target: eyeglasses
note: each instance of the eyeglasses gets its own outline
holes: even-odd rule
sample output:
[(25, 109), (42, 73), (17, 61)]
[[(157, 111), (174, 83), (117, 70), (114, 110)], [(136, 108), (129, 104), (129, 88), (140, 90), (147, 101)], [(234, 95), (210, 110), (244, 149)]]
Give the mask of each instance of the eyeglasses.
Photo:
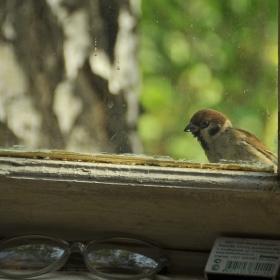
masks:
[(158, 272), (168, 264), (168, 258), (164, 253), (163, 249), (149, 242), (138, 239), (121, 237), (104, 238), (84, 244), (80, 242), (69, 243), (65, 241), (48, 236), (36, 235), (30, 235), (28, 236), (17, 237), (1, 241), (0, 244), (0, 275), (7, 278), (16, 279), (30, 278), (58, 270), (66, 263), (71, 253), (76, 252), (80, 252), (89, 271), (96, 275), (105, 279), (117, 280), (121, 279), (132, 280), (142, 279)]

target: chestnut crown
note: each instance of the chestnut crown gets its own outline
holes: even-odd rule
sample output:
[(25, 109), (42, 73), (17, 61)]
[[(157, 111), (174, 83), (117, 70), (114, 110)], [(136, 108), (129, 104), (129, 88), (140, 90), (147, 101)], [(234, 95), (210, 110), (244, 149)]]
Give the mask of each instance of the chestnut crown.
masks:
[(228, 120), (226, 116), (219, 112), (211, 109), (202, 109), (204, 110), (200, 110), (194, 114), (190, 121), (191, 122), (196, 125), (201, 127), (201, 128), (205, 127), (207, 122), (209, 123), (210, 122), (220, 124), (222, 127), (227, 120)]
[(194, 133), (199, 130), (208, 127), (210, 123), (216, 124), (219, 127), (223, 127), (223, 126), (228, 120), (226, 116), (219, 112), (211, 109), (202, 109), (204, 110), (200, 110), (194, 114), (190, 121), (189, 125), (185, 128), (184, 132), (190, 132)]

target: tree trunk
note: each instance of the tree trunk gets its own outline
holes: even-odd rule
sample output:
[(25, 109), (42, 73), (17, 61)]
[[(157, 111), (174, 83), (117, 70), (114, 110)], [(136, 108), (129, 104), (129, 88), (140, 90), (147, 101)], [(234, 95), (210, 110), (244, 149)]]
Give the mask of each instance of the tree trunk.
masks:
[[(115, 1), (107, 0), (82, 1), (76, 0), (49, 0), (45, 1), (29, 0), (21, 1), (13, 0), (5, 1), (0, 1), (1, 16), (0, 23), (3, 31), (0, 48), (0, 57), (5, 57), (6, 64), (2, 67), (8, 78), (1, 90), (0, 108), (4, 111), (0, 114), (1, 125), (0, 146), (5, 147), (10, 146), (16, 143), (31, 148), (65, 149), (74, 151), (85, 152), (141, 153), (141, 144), (137, 135), (136, 126), (138, 114), (138, 91), (139, 79), (136, 54), (137, 50), (137, 22), (135, 13), (130, 0)], [(11, 135), (14, 137), (1, 137), (4, 135)]]

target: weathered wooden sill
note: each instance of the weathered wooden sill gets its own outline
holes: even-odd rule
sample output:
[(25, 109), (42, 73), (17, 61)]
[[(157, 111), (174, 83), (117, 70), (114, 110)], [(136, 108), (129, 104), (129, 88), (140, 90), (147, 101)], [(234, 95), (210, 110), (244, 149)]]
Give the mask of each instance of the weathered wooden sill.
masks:
[(180, 272), (187, 271), (192, 274), (202, 273), (209, 252), (216, 238), (220, 236), (269, 238), (276, 239), (280, 237), (280, 191), (277, 174), (262, 172), (236, 171), (182, 167), (153, 166), (147, 165), (111, 163), (105, 162), (88, 161), (43, 159), (47, 156), (12, 157), (4, 156), (3, 151), (0, 160), (0, 238), (29, 234), (39, 234), (50, 235), (70, 241), (88, 241), (110, 235), (131, 235), (150, 240), (166, 249), (171, 260), (171, 268)]
[(109, 163), (114, 164), (135, 165), (150, 166), (169, 167), (186, 168), (203, 169), (226, 170), (261, 172), (274, 173), (273, 166), (266, 166), (250, 165), (245, 163), (243, 164), (236, 164), (230, 163), (226, 164), (200, 163), (182, 160), (175, 160), (169, 157), (147, 156), (143, 155), (125, 154), (109, 154), (105, 153), (99, 154), (90, 154), (71, 152), (60, 150), (27, 150), (19, 146), (18, 148), (0, 149), (0, 157), (16, 157), (23, 158), (44, 159), (48, 159), (68, 161), (90, 162), (95, 163)]

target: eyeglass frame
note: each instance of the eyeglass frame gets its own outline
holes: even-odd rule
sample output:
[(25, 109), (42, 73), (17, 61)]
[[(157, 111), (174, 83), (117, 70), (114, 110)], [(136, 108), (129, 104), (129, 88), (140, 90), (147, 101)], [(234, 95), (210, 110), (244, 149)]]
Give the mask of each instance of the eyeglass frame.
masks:
[(92, 267), (86, 256), (85, 252), (88, 246), (111, 240), (124, 239), (128, 241), (132, 241), (141, 242), (146, 245), (157, 250), (159, 254), (159, 258), (157, 266), (150, 271), (124, 279), (127, 280), (138, 280), (154, 275), (165, 267), (169, 265), (169, 258), (165, 253), (164, 249), (160, 247), (149, 241), (145, 240), (141, 238), (128, 236), (112, 236), (100, 238), (96, 240), (91, 241), (87, 243), (77, 242), (68, 242), (64, 240), (57, 238), (45, 235), (26, 235), (22, 236), (14, 237), (4, 239), (0, 241), (0, 246), (6, 242), (12, 242), (13, 240), (30, 239), (37, 239), (41, 238), (56, 242), (63, 245), (64, 252), (56, 262), (36, 272), (34, 272), (28, 275), (14, 275), (3, 273), (0, 268), (0, 275), (9, 279), (26, 279), (31, 278), (56, 271), (63, 267), (68, 260), (71, 254), (75, 252), (79, 252), (82, 256), (86, 266), (89, 271), (95, 275), (108, 280), (119, 280), (122, 278), (106, 275), (105, 275)]

